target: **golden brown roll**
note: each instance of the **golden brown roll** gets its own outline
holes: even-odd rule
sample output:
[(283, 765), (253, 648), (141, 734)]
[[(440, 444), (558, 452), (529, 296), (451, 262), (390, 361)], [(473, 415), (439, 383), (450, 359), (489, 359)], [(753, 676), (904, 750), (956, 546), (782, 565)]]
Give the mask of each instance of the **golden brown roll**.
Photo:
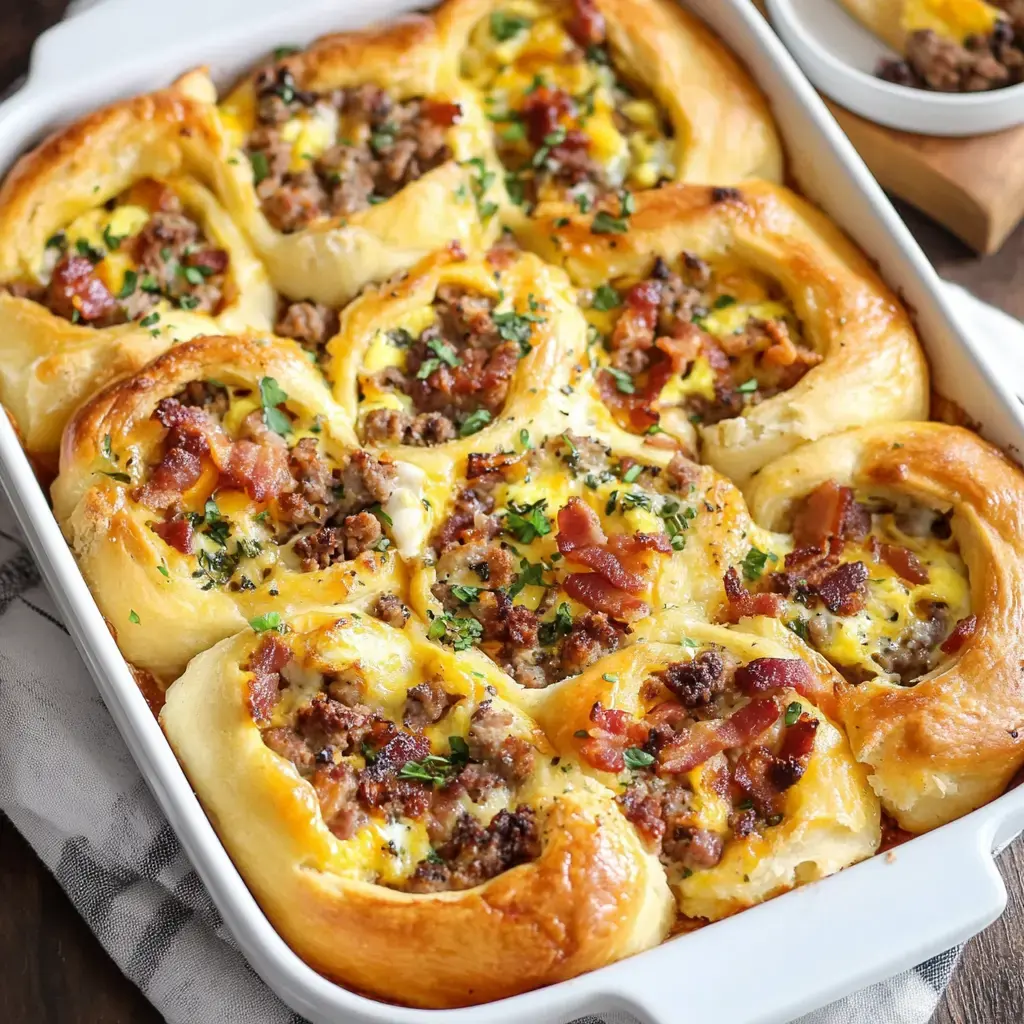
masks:
[(477, 89), (493, 126), (494, 144), (508, 174), (507, 184), (511, 202), (528, 212), (538, 201), (574, 197), (582, 206), (611, 191), (648, 189), (671, 180), (728, 184), (750, 177), (781, 178), (782, 152), (767, 105), (744, 70), (699, 21), (668, 0), (445, 0), (437, 14), (444, 47), (464, 80)]
[(52, 489), (55, 514), (127, 661), (168, 683), (195, 654), (256, 620), (271, 621), (293, 609), (331, 601), (370, 601), (381, 592), (402, 585), (404, 569), (394, 550), (424, 512), (418, 498), (422, 474), (414, 468), (359, 450), (321, 375), (292, 341), (210, 336), (177, 345), (137, 374), (109, 386), (79, 410), (64, 433), (59, 476)]
[(429, 636), (457, 650), (479, 647), (521, 685), (537, 689), (580, 672), (602, 655), (639, 640), (659, 636), (659, 613), (672, 608), (703, 618), (719, 602), (721, 573), (746, 549), (745, 536), (751, 524), (739, 491), (710, 468), (698, 466), (672, 450), (651, 447), (636, 453), (614, 449), (601, 439), (566, 431), (549, 435), (524, 427), (513, 450), (479, 451), (444, 472), (430, 472), (430, 479), (444, 479), (449, 498), (431, 491), (432, 532), (426, 543), (424, 563), (412, 579), (411, 601), (415, 610), (430, 622)]
[(764, 463), (810, 440), (857, 425), (928, 415), (928, 370), (906, 312), (865, 259), (824, 216), (788, 190), (762, 181), (733, 188), (670, 186), (623, 200), (608, 200), (585, 215), (569, 205), (550, 207), (521, 229), (524, 245), (566, 270), (577, 285), (592, 332), (593, 400), (606, 406), (602, 430), (612, 421), (637, 433), (664, 430), (701, 452), (701, 458), (741, 484)]
[(872, 769), (872, 784), (886, 808), (906, 830), (924, 831), (960, 816), (1000, 794), (1024, 760), (1024, 696), (1019, 685), (1024, 643), (1019, 595), (1024, 582), (1020, 554), (1024, 512), (1024, 478), (1018, 468), (972, 432), (936, 423), (906, 423), (864, 428), (819, 441), (765, 467), (747, 488), (752, 512), (763, 528), (794, 531), (792, 537), (764, 535), (735, 570), (725, 617), (768, 613), (803, 637), (845, 675), (838, 712), (857, 758)]
[(338, 307), (368, 283), (381, 281), (455, 239), (471, 248), (483, 244), (499, 230), (495, 214), (505, 197), (485, 118), (471, 91), (460, 83), (445, 60), (433, 19), (412, 15), (376, 28), (324, 37), (306, 50), (273, 60), (241, 83), (220, 105), (220, 121), (234, 155), (225, 166), (222, 188), (226, 204), (268, 266), (274, 285), (291, 298)]
[(197, 657), (168, 692), (160, 723), (237, 866), (275, 926), (294, 950), (323, 974), (372, 996), (418, 1006), (443, 1008), (486, 1002), (574, 976), (654, 945), (668, 934), (673, 904), (661, 866), (645, 851), (608, 792), (590, 782), (570, 759), (552, 759), (552, 747), (527, 715), (497, 693), (505, 682), (485, 658), (474, 662), (431, 644), (410, 627), (402, 632), (340, 608), (290, 617), (284, 634), (243, 632)]
[(243, 236), (204, 184), (215, 177), (217, 138), (213, 85), (203, 73), (193, 72), (165, 90), (115, 104), (64, 128), (21, 159), (0, 188), (0, 397), (12, 415), (28, 451), (38, 459), (55, 462), (62, 427), (75, 407), (114, 376), (138, 369), (178, 339), (225, 330), (270, 328), (277, 301), (264, 271)]
[(327, 346), (328, 370), (336, 400), (356, 427), (360, 442), (376, 445), (444, 449), (444, 458), (463, 458), (477, 448), (511, 443), (519, 428), (555, 402), (565, 403), (578, 379), (586, 348), (586, 325), (575, 306), (573, 291), (564, 273), (531, 255), (499, 247), (480, 257), (470, 258), (458, 247), (450, 247), (422, 260), (408, 273), (365, 292), (344, 311), (339, 332)]
[(822, 710), (833, 705), (834, 674), (827, 665), (806, 661), (770, 639), (677, 619), (672, 642), (637, 645), (600, 659), (579, 678), (561, 683), (545, 694), (535, 713), (559, 752), (577, 758), (583, 770), (617, 793), (617, 802), (651, 852), (659, 855), (685, 917), (717, 920), (801, 884), (817, 880), (875, 853), (881, 837), (879, 803), (842, 732)]

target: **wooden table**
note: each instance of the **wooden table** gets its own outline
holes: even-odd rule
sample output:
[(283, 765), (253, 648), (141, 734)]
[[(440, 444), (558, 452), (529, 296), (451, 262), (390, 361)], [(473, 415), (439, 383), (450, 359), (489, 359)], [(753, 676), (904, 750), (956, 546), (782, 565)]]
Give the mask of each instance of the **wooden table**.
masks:
[[(110, 961), (61, 890), (7, 820), (0, 816), (0, 1005), (0, 1020), (7, 1024), (158, 1024), (160, 1017)], [(1003, 918), (969, 944), (959, 969), (934, 1018), (932, 1024), (1014, 1024), (1024, 1020), (1024, 839), (1003, 854), (999, 862), (1010, 893), (1010, 904)], [(1024, 227), (1017, 230), (1000, 253), (980, 260), (942, 230), (907, 208), (900, 211), (941, 274), (1024, 320)], [(24, 71), (32, 40), (61, 16), (67, 0), (0, 0), (0, 91)]]

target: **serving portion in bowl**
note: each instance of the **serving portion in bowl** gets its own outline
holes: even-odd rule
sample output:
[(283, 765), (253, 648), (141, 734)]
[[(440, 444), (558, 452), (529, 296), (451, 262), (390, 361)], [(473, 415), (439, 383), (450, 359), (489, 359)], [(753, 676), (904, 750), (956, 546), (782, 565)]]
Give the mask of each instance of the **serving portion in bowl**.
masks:
[[(0, 191), (0, 223), (29, 222), (0, 253), (3, 401), (38, 466), (53, 472), (52, 509), (84, 578), (220, 839), (279, 935), (315, 970), (357, 992), (423, 1009), (474, 1006), (576, 977), (871, 858), (893, 834), (932, 830), (999, 796), (1024, 761), (1019, 683), (1024, 474), (969, 429), (929, 421), (930, 370), (908, 312), (871, 263), (818, 209), (783, 186), (779, 140), (765, 101), (718, 40), (667, 0), (449, 0), (436, 11), (273, 55), (220, 97), (202, 73), (90, 116), (23, 157)], [(103, 168), (111, 139), (129, 153), (89, 196), (67, 165)]]

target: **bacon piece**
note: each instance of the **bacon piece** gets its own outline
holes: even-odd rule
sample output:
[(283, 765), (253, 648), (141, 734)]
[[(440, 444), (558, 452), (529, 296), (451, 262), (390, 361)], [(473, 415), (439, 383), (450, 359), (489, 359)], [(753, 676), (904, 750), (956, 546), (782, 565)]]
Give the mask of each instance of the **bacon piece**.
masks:
[(490, 474), (497, 474), (503, 476), (506, 470), (520, 461), (521, 457), (514, 453), (496, 452), (494, 453), (472, 453), (468, 456), (467, 465), (467, 479), (473, 479)]
[(671, 367), (668, 361), (660, 361), (649, 371), (647, 386), (642, 390), (629, 395), (620, 391), (613, 375), (606, 369), (601, 370), (597, 378), (599, 395), (621, 426), (634, 433), (642, 433), (657, 422), (660, 414), (653, 408), (653, 403), (671, 375)]
[(599, 771), (619, 772), (625, 769), (624, 750), (631, 746), (643, 746), (648, 736), (648, 728), (625, 711), (604, 708), (600, 702), (596, 702), (591, 709), (590, 719), (594, 726), (590, 731), (590, 736), (580, 744), (580, 756)]
[(798, 547), (814, 547), (823, 548), (830, 536), (841, 536), (847, 539), (863, 539), (870, 527), (870, 513), (856, 502), (851, 488), (839, 485), (835, 480), (827, 480), (808, 495), (796, 515), (793, 528), (794, 540)]
[(180, 212), (181, 208), (180, 201), (172, 189), (164, 183), (152, 178), (145, 178), (136, 182), (129, 188), (124, 197), (125, 203), (144, 207), (152, 213), (161, 212)]
[(725, 612), (724, 621), (734, 623), (745, 617), (763, 615), (773, 617), (781, 615), (785, 603), (778, 594), (764, 593), (751, 594), (743, 584), (735, 567), (729, 567), (723, 579), (728, 603)]
[(609, 537), (607, 545), (610, 551), (617, 556), (630, 555), (641, 551), (650, 550), (665, 554), (672, 554), (671, 540), (666, 533), (651, 534), (639, 532), (634, 534), (617, 534)]
[(202, 473), (202, 462), (200, 456), (182, 448), (175, 447), (167, 451), (150, 475), (150, 479), (137, 490), (134, 496), (137, 501), (150, 508), (157, 510), (166, 509), (199, 480)]
[(606, 37), (606, 29), (604, 16), (597, 7), (593, 0), (572, 0), (572, 13), (567, 25), (567, 30), (570, 36), (583, 48), (602, 44)]
[(533, 146), (538, 147), (544, 145), (544, 140), (558, 128), (562, 116), (571, 114), (574, 108), (574, 102), (571, 96), (563, 90), (546, 86), (540, 86), (527, 97), (522, 109), (523, 117), (526, 122), (528, 139)]
[(648, 349), (653, 345), (655, 329), (657, 324), (662, 291), (661, 283), (655, 280), (648, 280), (632, 286), (623, 298), (624, 308), (617, 321), (610, 340), (610, 346), (613, 351), (621, 348), (636, 349)]
[(650, 608), (646, 603), (616, 587), (602, 576), (597, 573), (576, 573), (566, 576), (563, 586), (567, 594), (593, 611), (603, 612), (612, 618), (620, 621), (629, 622), (643, 618), (650, 614)]
[(584, 565), (592, 569), (614, 587), (630, 594), (642, 593), (646, 585), (644, 579), (638, 574), (627, 570), (612, 551), (602, 547), (589, 546), (582, 548), (572, 549), (566, 556), (567, 560)]
[(957, 653), (974, 633), (977, 627), (977, 618), (974, 614), (959, 620), (950, 634), (940, 646), (940, 650), (944, 653), (949, 654)]
[(583, 500), (572, 496), (557, 514), (558, 533), (557, 543), (560, 553), (566, 556), (578, 549), (583, 548), (604, 546), (608, 541), (598, 516)]
[(700, 355), (710, 336), (697, 325), (689, 321), (678, 321), (672, 328), (671, 335), (661, 335), (655, 341), (655, 347), (667, 356), (673, 373), (685, 374), (689, 367)]
[(660, 753), (660, 770), (671, 774), (687, 772), (708, 760), (712, 756), (723, 751), (748, 745), (778, 720), (781, 710), (773, 698), (756, 698), (726, 719), (698, 723), (688, 732), (666, 746)]
[(212, 247), (207, 247), (188, 254), (184, 261), (187, 266), (202, 268), (213, 274), (221, 274), (227, 270), (229, 263), (229, 255), (226, 250)]
[(901, 578), (915, 585), (923, 584), (929, 582), (929, 573), (918, 557), (906, 547), (883, 543), (878, 545), (878, 553), (881, 560), (891, 567)]
[(290, 471), (287, 448), (282, 445), (264, 444), (243, 440), (231, 445), (226, 463), (219, 465), (224, 483), (232, 487), (243, 490), (255, 501), (263, 501), (277, 496), (292, 487), (293, 481)]
[(830, 611), (842, 615), (852, 615), (862, 609), (866, 596), (865, 587), (869, 572), (863, 562), (848, 562), (839, 565), (825, 576), (816, 586), (815, 591)]
[(246, 698), (247, 706), (253, 720), (257, 722), (268, 722), (279, 697), (280, 671), (291, 658), (291, 651), (278, 634), (269, 634), (263, 638), (244, 668), (254, 674), (248, 684)]
[(172, 547), (185, 554), (192, 553), (193, 530), (192, 523), (186, 518), (176, 518), (161, 523), (157, 523), (152, 526), (153, 531)]
[(425, 737), (399, 731), (389, 739), (378, 751), (373, 761), (361, 774), (361, 779), (370, 782), (382, 782), (390, 776), (396, 775), (404, 765), (411, 761), (421, 761), (430, 754), (430, 746)]
[(809, 666), (803, 661), (799, 659), (765, 657), (755, 659), (737, 669), (735, 675), (735, 684), (744, 693), (751, 696), (783, 689), (794, 689), (809, 695), (815, 689), (812, 679), (814, 674)]
[(54, 268), (48, 289), (47, 304), (55, 313), (69, 320), (78, 319), (87, 322), (92, 322), (110, 315), (116, 308), (115, 298), (95, 273), (94, 265), (86, 256), (70, 255), (63, 256)]
[(785, 729), (779, 754), (779, 758), (806, 758), (812, 753), (816, 734), (819, 724), (818, 720), (805, 713), (801, 715), (795, 723)]
[(463, 115), (462, 106), (458, 103), (427, 99), (421, 102), (421, 110), (426, 119), (432, 123), (444, 127), (449, 127), (459, 123)]

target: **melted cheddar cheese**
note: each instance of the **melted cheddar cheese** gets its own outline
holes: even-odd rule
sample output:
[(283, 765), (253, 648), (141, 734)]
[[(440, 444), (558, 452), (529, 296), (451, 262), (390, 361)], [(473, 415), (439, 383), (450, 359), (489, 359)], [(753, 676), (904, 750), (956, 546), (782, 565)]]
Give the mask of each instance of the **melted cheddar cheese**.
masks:
[(999, 9), (981, 0), (904, 0), (900, 27), (908, 34), (924, 30), (935, 31), (938, 35), (963, 43), (971, 36), (988, 36), (1004, 14)]

